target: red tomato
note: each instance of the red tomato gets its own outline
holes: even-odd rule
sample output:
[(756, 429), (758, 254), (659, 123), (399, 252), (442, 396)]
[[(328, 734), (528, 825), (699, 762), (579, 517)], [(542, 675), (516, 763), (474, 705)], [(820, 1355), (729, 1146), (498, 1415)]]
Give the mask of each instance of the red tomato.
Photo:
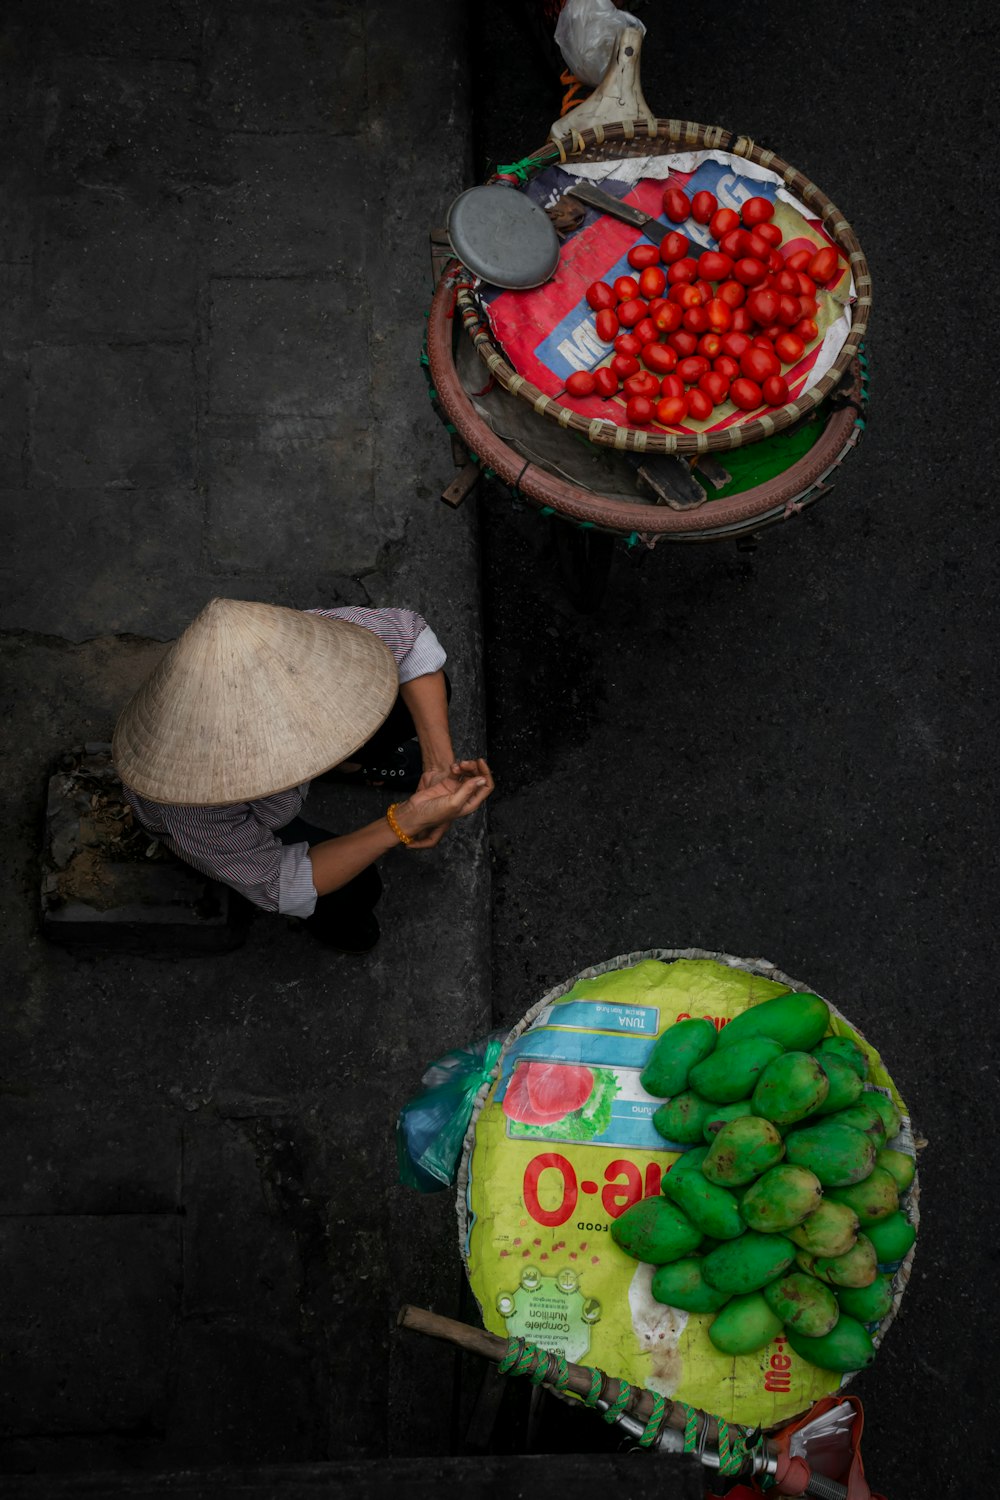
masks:
[(801, 295), (797, 273), (783, 269), (774, 276), (774, 289), (780, 293), (785, 293), (793, 295)]
[(670, 333), (680, 327), (682, 319), (682, 310), (679, 305), (668, 301), (662, 304), (653, 316), (652, 320), (658, 329), (664, 333)]
[(595, 377), (593, 373), (586, 371), (576, 371), (567, 378), (565, 389), (568, 394), (578, 397), (586, 397), (592, 395), (595, 389)]
[(634, 328), (637, 323), (647, 315), (647, 304), (643, 299), (636, 297), (620, 304), (617, 310), (620, 324), (627, 328)]
[(646, 345), (642, 351), (641, 357), (644, 364), (652, 371), (661, 375), (668, 374), (675, 369), (677, 362), (677, 352), (665, 344), (651, 342)]
[(676, 374), (683, 380), (686, 385), (696, 384), (702, 374), (706, 373), (710, 367), (709, 361), (701, 355), (695, 355), (680, 360), (676, 368)]
[(704, 295), (701, 289), (689, 283), (682, 283), (679, 288), (677, 300), (682, 309), (700, 308), (705, 300)]
[(659, 332), (651, 317), (647, 316), (634, 326), (633, 332), (639, 340), (641, 345), (645, 345), (657, 339)]
[(689, 357), (696, 353), (698, 340), (696, 335), (683, 327), (668, 335), (667, 342), (681, 358)]
[(761, 260), (766, 261), (772, 248), (765, 239), (759, 236), (755, 231), (748, 233), (746, 253)]
[(639, 360), (632, 356), (620, 354), (616, 354), (611, 358), (610, 367), (612, 371), (619, 380), (623, 380), (639, 371)]
[(813, 255), (806, 270), (809, 276), (818, 284), (823, 285), (830, 281), (839, 268), (839, 263), (836, 249), (832, 246), (824, 246)]
[(775, 321), (779, 308), (779, 294), (771, 289), (762, 288), (749, 293), (746, 303), (747, 310), (757, 324), (764, 325)]
[(661, 390), (663, 397), (684, 397), (685, 393), (684, 382), (674, 373), (669, 373), (662, 378), (661, 385)]
[(724, 375), (713, 367), (713, 369), (701, 376), (698, 382), (698, 388), (708, 396), (714, 406), (720, 405), (727, 399), (730, 381)]
[(785, 326), (790, 327), (800, 320), (803, 315), (798, 297), (782, 293), (779, 302), (777, 321)]
[(746, 333), (750, 332), (754, 326), (753, 321), (750, 316), (745, 307), (738, 307), (733, 310), (732, 328), (734, 331)]
[(681, 259), (675, 261), (670, 265), (667, 275), (667, 280), (671, 285), (681, 282), (693, 282), (697, 275), (697, 262), (692, 256), (686, 256)]
[(627, 259), (629, 264), (634, 268), (640, 270), (657, 264), (659, 260), (659, 247), (650, 243), (643, 241), (633, 247), (628, 253)]
[(660, 244), (659, 251), (660, 259), (666, 264), (670, 264), (688, 255), (689, 251), (689, 243), (686, 237), (677, 231), (671, 231), (665, 235)]
[(725, 377), (727, 384), (739, 375), (739, 362), (728, 354), (722, 353), (713, 362), (712, 370)]
[(818, 303), (815, 297), (802, 295), (798, 299), (801, 317), (810, 319), (814, 319), (818, 311)]
[(789, 392), (787, 382), (781, 375), (769, 376), (762, 384), (762, 393), (765, 403), (770, 406), (778, 406), (783, 405), (789, 400)]
[(750, 339), (746, 333), (737, 331), (731, 331), (721, 337), (721, 345), (723, 353), (737, 360), (741, 358), (742, 354), (750, 345)]
[(720, 251), (728, 255), (735, 260), (747, 254), (749, 235), (747, 231), (741, 228), (737, 228), (729, 231), (723, 235), (719, 242)]
[(597, 313), (595, 321), (596, 332), (599, 339), (604, 342), (611, 343), (618, 334), (620, 326), (618, 317), (615, 311), (611, 309), (603, 309)]
[(713, 214), (709, 223), (710, 232), (715, 239), (720, 242), (725, 235), (739, 228), (740, 224), (739, 215), (730, 208), (720, 208)]
[(775, 249), (770, 249), (767, 259), (767, 264), (769, 272), (773, 274), (778, 272), (784, 267), (784, 260), (779, 250)]
[(710, 326), (707, 312), (704, 306), (699, 305), (684, 310), (682, 326), (697, 334), (704, 334)]
[(705, 306), (709, 328), (715, 333), (723, 333), (730, 328), (732, 320), (732, 309), (728, 303), (717, 296), (710, 300)]
[(654, 413), (654, 403), (650, 398), (644, 395), (633, 395), (628, 400), (626, 406), (626, 414), (629, 424), (633, 426), (646, 426), (652, 421)]
[(585, 296), (590, 307), (597, 312), (603, 309), (613, 308), (617, 300), (614, 292), (608, 284), (602, 281), (596, 281), (588, 287)]
[(636, 396), (653, 397), (660, 395), (660, 384), (658, 378), (653, 374), (647, 371), (641, 371), (623, 380), (623, 392), (628, 397)]
[(816, 285), (808, 275), (804, 272), (794, 272), (798, 284), (797, 289), (798, 295), (815, 298), (816, 290)]
[(606, 399), (616, 394), (619, 386), (618, 376), (607, 366), (603, 366), (594, 371), (595, 386), (597, 394)]
[(780, 374), (780, 362), (772, 349), (765, 349), (752, 344), (740, 358), (741, 375), (758, 384), (771, 375)]
[(698, 262), (698, 275), (710, 282), (723, 281), (729, 278), (733, 271), (733, 261), (729, 256), (713, 251), (705, 251), (700, 256)]
[(794, 364), (801, 358), (805, 347), (803, 340), (796, 333), (785, 331), (775, 340), (774, 349), (783, 364)]
[(614, 339), (614, 351), (627, 356), (638, 357), (643, 346), (643, 340), (634, 331), (621, 334)]
[(744, 224), (748, 226), (755, 226), (771, 219), (774, 214), (774, 204), (768, 199), (761, 196), (748, 198), (742, 206), (741, 217)]
[(691, 215), (699, 224), (708, 225), (718, 207), (718, 202), (714, 194), (705, 189), (696, 193), (691, 200)]
[(770, 247), (775, 248), (782, 242), (783, 236), (782, 230), (775, 223), (766, 221), (757, 225), (754, 232), (764, 240)]
[(803, 340), (805, 344), (810, 343), (818, 337), (818, 328), (816, 322), (810, 318), (803, 318), (800, 322), (796, 324), (792, 330), (793, 333)]
[(754, 410), (763, 403), (763, 396), (760, 386), (750, 379), (741, 377), (732, 382), (729, 392), (729, 399), (739, 408), (745, 410)]
[(648, 309), (650, 318), (652, 318), (658, 309), (665, 303), (667, 299), (663, 297), (657, 297), (650, 300)]
[(814, 254), (813, 250), (802, 249), (791, 254), (785, 260), (785, 267), (795, 272), (806, 272)]
[(702, 278), (695, 281), (693, 284), (702, 294), (703, 302), (707, 302), (714, 297), (715, 293), (712, 283)]
[(613, 284), (613, 292), (620, 303), (635, 299), (639, 293), (638, 281), (634, 277), (628, 276), (619, 276)]
[(734, 275), (737, 280), (747, 287), (754, 287), (763, 282), (767, 274), (767, 267), (763, 262), (754, 257), (747, 256), (737, 260), (734, 269)]
[(720, 284), (715, 295), (727, 304), (732, 310), (744, 304), (747, 294), (745, 287), (738, 281), (730, 280)]
[[(775, 338), (785, 331), (785, 325), (779, 322), (766, 325), (760, 330), (762, 336), (761, 345), (772, 345)], [(756, 338), (753, 342), (759, 342)]]
[(639, 280), (639, 288), (641, 296), (648, 299), (660, 296), (663, 292), (666, 285), (666, 274), (659, 265), (648, 265), (641, 273)]
[(668, 187), (663, 193), (663, 209), (667, 218), (676, 223), (682, 222), (689, 217), (691, 210), (691, 203), (686, 193), (675, 187)]
[(687, 416), (688, 410), (688, 398), (684, 395), (666, 397), (660, 400), (655, 407), (656, 420), (663, 425), (669, 426), (681, 424)]
[(697, 385), (688, 392), (688, 411), (691, 418), (700, 421), (705, 421), (711, 416), (714, 404), (710, 396)]
[(708, 359), (713, 361), (720, 355), (722, 347), (720, 335), (715, 332), (707, 332), (699, 339), (698, 348), (698, 353)]

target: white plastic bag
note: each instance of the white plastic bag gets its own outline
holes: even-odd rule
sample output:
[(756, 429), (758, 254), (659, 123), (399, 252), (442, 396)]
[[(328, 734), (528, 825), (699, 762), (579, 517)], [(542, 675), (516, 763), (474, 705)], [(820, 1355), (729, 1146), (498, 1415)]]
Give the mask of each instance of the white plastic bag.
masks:
[(638, 27), (644, 34), (646, 28), (637, 18), (625, 11), (619, 11), (610, 0), (567, 0), (557, 20), (554, 37), (568, 68), (575, 77), (595, 88), (601, 82), (611, 62), (620, 32), (629, 27)]

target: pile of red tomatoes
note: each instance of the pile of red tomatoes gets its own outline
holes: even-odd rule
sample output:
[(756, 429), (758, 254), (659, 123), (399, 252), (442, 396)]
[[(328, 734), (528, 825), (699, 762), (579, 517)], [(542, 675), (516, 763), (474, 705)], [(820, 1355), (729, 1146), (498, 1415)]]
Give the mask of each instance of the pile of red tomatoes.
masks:
[(795, 365), (817, 335), (818, 290), (840, 275), (842, 267), (834, 246), (799, 250), (786, 258), (781, 252), (782, 230), (772, 222), (775, 207), (766, 197), (751, 197), (738, 212), (719, 206), (714, 194), (703, 190), (691, 197), (676, 187), (664, 192), (664, 213), (671, 222), (680, 224), (690, 217), (708, 227), (719, 248), (695, 253), (685, 234), (670, 230), (658, 245), (640, 242), (627, 254), (636, 275), (622, 275), (611, 285), (599, 280), (588, 287), (585, 298), (596, 314), (597, 337), (615, 348), (610, 362), (593, 371), (574, 372), (566, 381), (566, 393), (575, 397), (625, 395), (628, 424), (640, 427), (652, 422), (675, 427), (689, 418), (704, 422), (726, 401), (746, 412), (785, 405), (790, 396), (783, 368)]

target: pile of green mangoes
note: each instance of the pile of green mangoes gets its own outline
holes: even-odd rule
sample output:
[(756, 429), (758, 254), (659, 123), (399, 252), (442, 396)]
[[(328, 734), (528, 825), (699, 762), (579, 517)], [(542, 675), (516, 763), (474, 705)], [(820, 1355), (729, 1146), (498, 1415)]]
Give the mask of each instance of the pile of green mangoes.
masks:
[(612, 1225), (613, 1240), (629, 1255), (655, 1266), (651, 1291), (659, 1301), (690, 1312), (715, 1315), (707, 1333), (715, 1347), (729, 1355), (751, 1354), (782, 1333), (798, 1356), (825, 1370), (852, 1372), (871, 1364), (875, 1352), (869, 1330), (887, 1314), (893, 1301), (892, 1276), (878, 1268), (900, 1262), (914, 1242), (915, 1230), (898, 1204), (915, 1177), (914, 1158), (887, 1145), (900, 1129), (900, 1113), (886, 1094), (865, 1087), (868, 1058), (851, 1038), (827, 1034), (830, 1017), (827, 1003), (810, 993), (789, 993), (749, 1008), (718, 1031), (711, 1021), (693, 1018), (676, 1022), (657, 1040), (640, 1079), (647, 1092), (665, 1100), (652, 1119), (665, 1140), (688, 1147), (664, 1176), (661, 1195), (644, 1199), (624, 1212)]

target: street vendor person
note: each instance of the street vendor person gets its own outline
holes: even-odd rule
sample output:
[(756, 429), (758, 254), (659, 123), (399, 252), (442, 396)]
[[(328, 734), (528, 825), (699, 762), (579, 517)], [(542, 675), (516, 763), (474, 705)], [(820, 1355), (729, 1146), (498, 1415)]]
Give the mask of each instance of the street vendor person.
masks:
[[(457, 819), (472, 815), (493, 791), (493, 778), (483, 758), (456, 760), (450, 735), (444, 649), (422, 616), (407, 609), (334, 608), (303, 611), (247, 601), (214, 598), (183, 633), (125, 707), (114, 732), (113, 755), (128, 801), (141, 825), (187, 863), (236, 890), (264, 910), (303, 919), (307, 932), (340, 952), (370, 951), (380, 935), (373, 909), (383, 888), (374, 862), (391, 850), (422, 851), (434, 847)], [(311, 780), (319, 778), (381, 787), (401, 795), (382, 816), (350, 832), (334, 836), (298, 818)]]

